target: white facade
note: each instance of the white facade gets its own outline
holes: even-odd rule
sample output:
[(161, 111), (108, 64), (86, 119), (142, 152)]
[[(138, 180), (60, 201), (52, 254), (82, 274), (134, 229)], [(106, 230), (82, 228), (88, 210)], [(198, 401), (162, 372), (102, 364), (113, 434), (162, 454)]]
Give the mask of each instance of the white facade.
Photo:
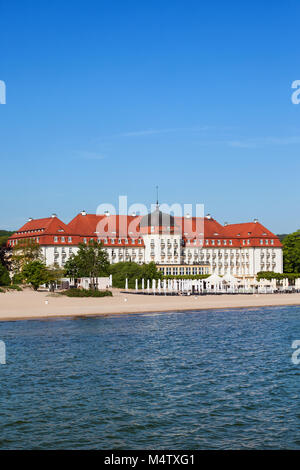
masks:
[[(235, 276), (253, 276), (260, 271), (272, 271), (280, 273), (283, 272), (283, 264), (282, 249), (277, 247), (251, 247), (239, 248), (231, 247), (221, 248), (182, 246), (182, 242), (179, 235), (147, 235), (144, 235), (144, 246), (132, 246), (108, 247), (104, 247), (108, 254), (109, 262), (113, 264), (126, 261), (132, 261), (140, 264), (154, 262), (158, 265), (166, 264), (175, 266), (180, 264), (193, 265), (204, 264), (208, 263), (210, 267), (210, 272), (222, 275), (229, 273)], [(72, 254), (76, 254), (78, 250), (77, 246), (51, 246), (42, 246), (43, 256), (47, 266), (56, 264), (62, 267)]]

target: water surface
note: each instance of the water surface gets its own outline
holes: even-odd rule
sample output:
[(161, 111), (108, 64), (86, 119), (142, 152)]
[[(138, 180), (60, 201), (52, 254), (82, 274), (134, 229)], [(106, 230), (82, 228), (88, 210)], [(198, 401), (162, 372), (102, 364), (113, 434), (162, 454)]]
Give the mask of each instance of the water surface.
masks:
[(87, 318), (8, 322), (0, 322), (0, 339), (5, 341), (7, 349), (7, 365), (0, 365), (0, 449), (254, 449), (300, 449), (300, 414), (299, 389), (300, 367), (291, 363), (292, 341), (300, 338), (300, 307), (265, 308), (115, 316), (103, 318)]

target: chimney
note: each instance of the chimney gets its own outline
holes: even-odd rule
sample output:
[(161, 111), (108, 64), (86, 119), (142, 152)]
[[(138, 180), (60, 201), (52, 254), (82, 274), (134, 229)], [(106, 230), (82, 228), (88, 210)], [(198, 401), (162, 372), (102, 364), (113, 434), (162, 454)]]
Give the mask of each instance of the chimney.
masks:
[(212, 219), (211, 214), (207, 214), (206, 217), (207, 219), (211, 219), (211, 217)]
[(186, 213), (185, 216), (188, 220), (190, 217), (191, 217), (189, 213)]
[(254, 223), (257, 223), (258, 221), (258, 219), (256, 217), (254, 220)]
[(228, 224), (228, 222), (226, 220), (224, 223), (224, 226), (227, 226)]
[(33, 220), (33, 218), (31, 217), (29, 217), (28, 222), (34, 221)]
[(110, 212), (107, 210), (103, 213), (107, 216), (110, 216)]
[(57, 217), (58, 216), (54, 213), (50, 216), (53, 218)]
[(85, 210), (82, 210), (81, 213), (82, 216), (86, 216), (87, 215)]

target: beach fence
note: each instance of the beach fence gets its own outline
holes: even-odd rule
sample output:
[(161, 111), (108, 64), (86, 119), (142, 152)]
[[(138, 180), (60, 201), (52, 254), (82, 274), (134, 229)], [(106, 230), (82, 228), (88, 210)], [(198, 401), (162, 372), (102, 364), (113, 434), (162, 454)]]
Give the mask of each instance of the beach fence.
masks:
[[(135, 293), (154, 295), (189, 295), (193, 294), (198, 295), (213, 294), (217, 295), (222, 294), (264, 294), (290, 292), (300, 292), (300, 278), (296, 279), (294, 285), (290, 285), (289, 281), (287, 278), (280, 281), (280, 283), (275, 279), (267, 280), (263, 279), (259, 280), (246, 278), (238, 279), (231, 275), (219, 276), (214, 274), (205, 279), (153, 279), (152, 280), (146, 279), (135, 279)], [(128, 277), (125, 280), (125, 290), (128, 291)]]

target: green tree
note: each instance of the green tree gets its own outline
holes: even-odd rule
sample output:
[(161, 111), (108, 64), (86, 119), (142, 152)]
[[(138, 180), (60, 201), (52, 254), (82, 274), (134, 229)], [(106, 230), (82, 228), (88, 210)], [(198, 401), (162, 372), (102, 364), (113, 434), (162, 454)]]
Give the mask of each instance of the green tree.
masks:
[(0, 264), (0, 286), (7, 286), (11, 283), (9, 273), (7, 269), (4, 265)]
[(96, 283), (95, 282), (96, 277), (106, 276), (109, 272), (109, 265), (108, 256), (106, 252), (103, 248), (101, 243), (100, 243), (94, 241), (89, 243), (89, 245), (85, 244), (79, 244), (79, 249), (76, 255), (72, 255), (69, 260), (65, 264), (65, 272), (66, 276), (73, 277), (89, 277), (91, 281), (91, 285), (95, 287)]
[(1, 231), (0, 232), (0, 263), (4, 266), (9, 270), (11, 262), (11, 248), (7, 245), (7, 241), (12, 232), (7, 232), (3, 230)]
[(151, 279), (158, 279), (162, 278), (162, 274), (157, 269), (155, 263), (152, 262), (148, 264), (140, 265), (134, 262), (120, 262), (110, 266), (110, 273), (112, 274), (113, 286), (119, 288), (124, 288), (126, 277), (128, 280), (128, 288), (135, 288), (135, 281), (137, 278), (140, 282), (141, 278), (153, 280)]
[(34, 260), (36, 261), (31, 261), (27, 263), (23, 266), (22, 273), (22, 277), (27, 283), (32, 285), (35, 291), (40, 285), (49, 282), (49, 272), (46, 267), (45, 264), (38, 260)]
[(158, 270), (155, 263), (153, 262), (151, 262), (147, 264), (143, 264), (142, 267), (141, 277), (145, 279), (150, 279), (150, 280), (154, 279), (158, 280), (163, 278), (162, 272)]
[(283, 245), (283, 254), (284, 268), (284, 272), (291, 273), (300, 273), (300, 230), (297, 231), (286, 236), (282, 241)]
[(11, 259), (11, 268), (14, 274), (15, 275), (19, 274), (23, 268), (26, 264), (37, 260), (42, 261), (42, 251), (40, 245), (33, 240), (29, 239), (19, 240), (17, 244), (13, 247)]

